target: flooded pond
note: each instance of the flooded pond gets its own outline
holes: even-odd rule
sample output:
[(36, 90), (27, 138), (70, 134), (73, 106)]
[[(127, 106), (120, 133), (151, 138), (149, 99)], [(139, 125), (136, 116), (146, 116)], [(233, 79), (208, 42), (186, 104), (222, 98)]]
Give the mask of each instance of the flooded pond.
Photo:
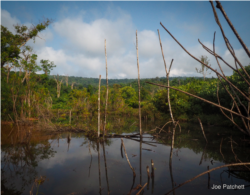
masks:
[[(204, 126), (208, 141), (207, 145), (199, 125), (183, 123), (181, 131), (177, 128), (172, 156), (170, 160), (171, 144), (171, 134), (167, 133), (170, 128), (166, 127), (158, 137), (154, 137), (150, 134), (144, 134), (142, 140), (137, 138), (129, 139), (123, 138), (128, 159), (135, 171), (135, 178), (126, 158), (125, 152), (121, 147), (121, 138), (106, 139), (104, 143), (93, 139), (88, 139), (81, 133), (53, 133), (37, 131), (29, 127), (16, 128), (9, 125), (1, 125), (1, 194), (30, 194), (30, 190), (34, 194), (72, 195), (77, 194), (137, 194), (140, 189), (139, 185), (147, 184), (139, 194), (165, 194), (182, 183), (206, 171), (219, 166), (239, 162), (250, 162), (250, 147), (241, 134), (235, 134), (233, 129), (218, 127)], [(211, 172), (210, 175), (206, 174), (175, 190), (170, 194), (250, 194), (250, 175), (249, 168), (241, 167), (225, 167)], [(232, 185), (244, 185), (244, 189), (210, 189), (215, 185), (223, 188), (223, 184)], [(147, 131), (156, 127), (161, 127), (165, 122), (143, 124), (143, 129)], [(154, 163), (154, 177), (151, 177), (151, 159)], [(150, 179), (147, 173), (147, 165), (150, 172)]]

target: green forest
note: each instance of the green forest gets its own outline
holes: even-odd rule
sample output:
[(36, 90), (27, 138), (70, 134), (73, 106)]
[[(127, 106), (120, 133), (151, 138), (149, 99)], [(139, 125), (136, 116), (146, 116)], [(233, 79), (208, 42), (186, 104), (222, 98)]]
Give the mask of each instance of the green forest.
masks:
[[(17, 33), (14, 35), (6, 28), (2, 26), (1, 31), (1, 47), (2, 51), (1, 66), (1, 117), (2, 121), (11, 121), (17, 123), (26, 123), (34, 120), (46, 127), (61, 126), (84, 128), (96, 130), (97, 126), (98, 96), (98, 78), (88, 78), (69, 76), (50, 75), (50, 71), (55, 67), (60, 65), (46, 59), (40, 60), (41, 66), (37, 64), (37, 56), (33, 51), (31, 47), (25, 45), (29, 39), (35, 39), (37, 33), (45, 29), (50, 23), (49, 19), (31, 29), (27, 33), (27, 27), (23, 26), (15, 26)], [(200, 100), (177, 91), (170, 89), (170, 99), (173, 115), (176, 120), (193, 122), (198, 123), (197, 116), (201, 119), (204, 124), (211, 125), (221, 125), (234, 127), (235, 125), (223, 115), (219, 108)], [(234, 111), (238, 110), (233, 104), (232, 98), (226, 93), (229, 88), (224, 87), (225, 81), (219, 82), (219, 78), (187, 77), (170, 77), (170, 86), (195, 95), (218, 104), (218, 96), (221, 105)], [(109, 87), (107, 116), (119, 115), (121, 116), (138, 117), (138, 79), (108, 79)], [(167, 78), (163, 77), (157, 78), (140, 79), (141, 93), (141, 116), (143, 120), (170, 120), (167, 90), (168, 89), (146, 83), (150, 82), (167, 86)], [(248, 85), (238, 73), (234, 72), (232, 76), (227, 77), (230, 82), (246, 94), (248, 94)], [(105, 107), (106, 87), (106, 79), (102, 79), (101, 84), (101, 117), (103, 117)], [(239, 107), (243, 115), (247, 116), (246, 112), (243, 108), (248, 106), (248, 101), (242, 101)], [(235, 116), (234, 120), (240, 127), (244, 127), (240, 117)], [(108, 121), (107, 129), (112, 131), (113, 125)], [(250, 75), (250, 64), (244, 69)], [(38, 74), (35, 72), (43, 70), (44, 74)], [(237, 92), (239, 99), (243, 96)], [(226, 115), (230, 115), (230, 113), (225, 110)], [(242, 69), (238, 71), (244, 74)]]

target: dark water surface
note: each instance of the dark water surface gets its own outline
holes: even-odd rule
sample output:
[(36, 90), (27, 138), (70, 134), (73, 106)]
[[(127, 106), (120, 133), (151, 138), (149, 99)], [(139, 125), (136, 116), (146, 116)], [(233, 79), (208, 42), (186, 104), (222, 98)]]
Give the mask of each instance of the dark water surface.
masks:
[[(1, 191), (5, 194), (30, 194), (33, 185), (33, 194), (51, 194), (55, 195), (82, 194), (136, 194), (139, 190), (135, 188), (140, 184), (143, 186), (148, 180), (146, 168), (148, 165), (151, 173), (151, 158), (154, 162), (154, 179), (150, 178), (149, 185), (145, 187), (141, 194), (165, 194), (176, 186), (207, 170), (207, 166), (211, 169), (226, 164), (238, 162), (238, 158), (243, 162), (250, 162), (250, 147), (241, 134), (235, 134), (233, 130), (219, 127), (212, 127), (204, 126), (207, 135), (208, 145), (205, 141), (199, 126), (191, 124), (181, 124), (182, 128), (182, 133), (177, 127), (172, 160), (172, 171), (170, 166), (171, 134), (166, 133), (173, 128), (164, 128), (165, 132), (161, 133), (159, 137), (152, 140), (151, 134), (143, 134), (143, 141), (153, 142), (148, 144), (133, 140), (123, 138), (124, 143), (129, 160), (136, 173), (136, 178), (133, 177), (133, 173), (126, 159), (125, 152), (121, 153), (121, 138), (113, 138), (105, 140), (105, 144), (96, 142), (96, 140), (89, 140), (81, 133), (63, 133), (53, 134), (46, 132), (37, 131), (30, 127), (19, 127), (19, 134), (17, 128), (6, 125), (2, 125), (1, 134)], [(250, 173), (248, 169), (244, 167), (225, 167), (210, 173), (210, 181), (208, 173), (175, 190), (173, 194), (250, 194)], [(231, 184), (244, 185), (245, 189), (239, 190), (211, 190), (212, 185), (221, 185), (223, 188), (223, 184)], [(150, 130), (165, 123), (143, 125), (143, 129)], [(46, 178), (42, 184), (34, 184), (35, 179), (41, 176)], [(230, 139), (231, 135), (235, 142), (232, 143), (233, 151), (232, 151)], [(220, 143), (223, 136), (223, 141), (220, 153)], [(229, 169), (237, 170), (229, 174)], [(29, 138), (29, 130), (32, 132)], [(71, 141), (67, 138), (71, 135)], [(237, 158), (233, 153), (237, 154)]]

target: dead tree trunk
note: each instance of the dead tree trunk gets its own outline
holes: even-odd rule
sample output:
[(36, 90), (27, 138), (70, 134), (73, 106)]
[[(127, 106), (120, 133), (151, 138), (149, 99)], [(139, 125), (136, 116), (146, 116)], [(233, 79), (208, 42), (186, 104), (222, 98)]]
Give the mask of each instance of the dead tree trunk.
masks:
[(9, 62), (6, 68), (7, 70), (7, 82), (8, 84), (10, 70), (14, 67), (13, 66), (9, 66)]
[(100, 135), (100, 91), (101, 79), (101, 75), (99, 75), (99, 84), (98, 99), (98, 139)]
[(69, 116), (69, 123), (71, 126), (71, 111), (70, 109)]
[(31, 95), (30, 88), (29, 86), (28, 95), (28, 116), (30, 119), (31, 115), (31, 100), (30, 99)]
[(22, 97), (21, 102), (21, 107), (20, 118), (23, 119), (24, 118), (23, 115), (23, 105), (24, 99)]
[(61, 97), (60, 96), (60, 92), (61, 88), (62, 80), (60, 82), (59, 80), (58, 76), (59, 78), (58, 74), (56, 79), (54, 75), (54, 77), (57, 84), (57, 98)]
[(101, 175), (100, 162), (100, 156), (99, 145), (99, 141), (97, 141), (97, 145), (98, 157), (98, 162), (99, 176), (99, 191), (100, 195), (101, 195), (101, 189), (102, 191), (101, 186)]
[[(250, 101), (248, 101), (248, 116), (250, 116)], [(248, 119), (248, 129), (250, 129), (250, 121)], [(249, 98), (250, 100), (250, 86), (248, 89)]]
[(206, 141), (207, 144), (208, 142), (205, 134), (201, 120), (198, 118), (200, 124), (204, 137)]
[(73, 87), (75, 83), (74, 81), (71, 85), (71, 89), (73, 90)]
[[(168, 88), (169, 86), (169, 76), (173, 61), (173, 58), (172, 60), (169, 68), (169, 72), (167, 69), (166, 63), (163, 51), (163, 49), (160, 36), (159, 29), (158, 30), (159, 40), (162, 53), (162, 55), (164, 63), (166, 73), (167, 83)], [(171, 106), (169, 92), (169, 87), (168, 90), (168, 94), (167, 92), (168, 99), (169, 109), (171, 117), (173, 124), (173, 126), (175, 122), (173, 116)]]
[(106, 122), (107, 112), (108, 98), (108, 75), (107, 60), (106, 45), (106, 38), (105, 40), (105, 53), (106, 67), (106, 88), (107, 88), (106, 92), (106, 96), (105, 111), (105, 116), (104, 123), (103, 134), (103, 138), (105, 134)]
[[(235, 72), (233, 73), (238, 75), (250, 88), (250, 81), (249, 83), (250, 76), (246, 69), (236, 56), (233, 48), (225, 34), (224, 30), (221, 24), (215, 8), (214, 3), (210, 1), (212, 8), (215, 20), (221, 31), (226, 46), (229, 51), (235, 62), (235, 68), (228, 63), (219, 55), (215, 51), (215, 34), (214, 32), (213, 49), (211, 49), (206, 46), (199, 40), (198, 41), (207, 52), (214, 56), (218, 65), (220, 69), (220, 72), (200, 60), (187, 51), (184, 47), (165, 27), (161, 22), (161, 25), (168, 33), (182, 48), (185, 52), (197, 61), (212, 71), (216, 74), (220, 82), (234, 103), (233, 106), (236, 106), (237, 112), (233, 111), (233, 108), (231, 109), (226, 108), (214, 103), (207, 100), (194, 95), (175, 88), (170, 87), (166, 86), (165, 87), (173, 89), (189, 95), (202, 100), (210, 104), (214, 105), (218, 107), (222, 110), (226, 110), (233, 114), (240, 116), (243, 122), (244, 128), (237, 128), (242, 132), (250, 137), (250, 129), (248, 123), (250, 116), (246, 107), (243, 103), (243, 101), (248, 102), (250, 101), (248, 94), (243, 91), (231, 82), (225, 75), (220, 64), (219, 60), (223, 61), (223, 62)], [(217, 1), (217, 8), (220, 9), (236, 36), (239, 40), (248, 55), (250, 55), (250, 53), (246, 47), (243, 41), (241, 40), (226, 14), (221, 4)], [(232, 114), (230, 118), (224, 111), (223, 114), (237, 127), (239, 127), (233, 119)], [(242, 106), (247, 113), (247, 116), (241, 113), (239, 106)], [(241, 97), (236, 93), (238, 92), (241, 96)], [(226, 89), (232, 90), (230, 91)], [(235, 100), (239, 100), (236, 102)]]
[(137, 55), (137, 59), (138, 75), (138, 93), (139, 109), (139, 121), (140, 135), (142, 136), (141, 121), (141, 113), (140, 98), (140, 74), (139, 65), (139, 61), (138, 46), (138, 42), (137, 33), (137, 29), (136, 31), (136, 45)]
[(68, 88), (68, 75), (65, 76), (66, 85)]
[[(15, 117), (15, 121), (17, 124), (18, 120), (17, 119), (18, 117), (16, 109), (16, 103), (18, 91), (17, 89), (16, 95), (13, 88), (15, 87), (12, 87), (11, 90), (12, 94), (13, 108), (13, 113)], [(13, 84), (14, 86), (14, 83)]]
[(127, 159), (128, 163), (130, 167), (133, 172), (133, 176), (137, 176), (136, 175), (134, 168), (132, 167), (128, 158), (128, 156), (126, 152), (125, 146), (123, 142), (123, 140), (121, 137), (121, 142), (123, 146), (124, 152)]
[(103, 142), (103, 154), (104, 158), (105, 168), (106, 178), (108, 191), (108, 195), (110, 194), (109, 183), (108, 178), (107, 165), (106, 159), (106, 155), (105, 152), (106, 154), (105, 147), (105, 142)]

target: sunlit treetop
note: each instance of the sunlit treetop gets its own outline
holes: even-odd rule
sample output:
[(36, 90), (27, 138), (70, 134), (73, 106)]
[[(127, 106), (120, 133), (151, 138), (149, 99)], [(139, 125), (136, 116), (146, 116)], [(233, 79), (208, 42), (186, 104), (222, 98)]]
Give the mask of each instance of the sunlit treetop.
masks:
[(49, 19), (45, 19), (44, 21), (40, 23), (29, 28), (27, 26), (23, 25), (14, 25), (16, 33), (14, 34), (11, 32), (5, 27), (1, 25), (1, 67), (3, 67), (4, 66), (6, 62), (12, 62), (20, 58), (19, 53), (20, 55), (21, 49), (31, 38), (35, 41), (35, 39), (38, 35), (38, 33), (46, 29), (52, 22), (53, 21)]

